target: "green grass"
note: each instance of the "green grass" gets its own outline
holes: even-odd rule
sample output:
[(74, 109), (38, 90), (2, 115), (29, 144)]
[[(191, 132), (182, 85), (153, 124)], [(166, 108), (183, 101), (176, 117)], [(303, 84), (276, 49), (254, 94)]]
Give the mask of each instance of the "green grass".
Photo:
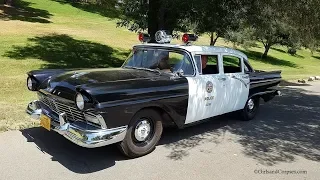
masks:
[[(35, 93), (30, 92), (25, 88), (26, 72), (36, 69), (53, 68), (86, 67), (108, 67), (119, 66), (128, 54), (129, 50), (134, 44), (138, 43), (137, 34), (129, 31), (124, 28), (116, 28), (116, 20), (117, 14), (111, 8), (100, 12), (97, 8), (77, 5), (72, 5), (62, 0), (23, 0), (18, 8), (12, 8), (1, 5), (0, 10), (0, 105), (0, 131), (23, 128), (37, 125), (37, 122), (32, 120), (24, 113), (27, 103), (36, 98)], [(246, 50), (238, 46), (237, 48), (247, 54), (251, 62), (255, 69), (268, 70), (283, 70), (283, 79), (290, 80), (300, 78), (304, 78), (313, 75), (320, 75), (319, 71), (320, 57), (319, 53), (312, 56), (308, 50), (298, 50), (298, 56), (292, 56), (284, 52), (286, 49), (280, 46), (270, 50), (269, 58), (265, 60), (260, 59), (263, 51), (263, 47), (253, 48)], [(209, 43), (209, 36), (201, 36), (195, 44), (206, 45)], [(219, 39), (216, 45), (232, 47), (232, 44), (225, 43), (223, 39)], [(181, 43), (180, 40), (174, 40), (173, 43)]]

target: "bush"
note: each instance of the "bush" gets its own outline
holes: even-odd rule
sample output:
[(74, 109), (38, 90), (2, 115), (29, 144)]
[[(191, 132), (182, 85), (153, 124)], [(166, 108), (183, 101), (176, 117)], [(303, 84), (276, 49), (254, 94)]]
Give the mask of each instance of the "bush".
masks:
[(296, 51), (298, 51), (294, 48), (289, 48), (288, 51), (288, 53), (292, 55), (296, 55)]

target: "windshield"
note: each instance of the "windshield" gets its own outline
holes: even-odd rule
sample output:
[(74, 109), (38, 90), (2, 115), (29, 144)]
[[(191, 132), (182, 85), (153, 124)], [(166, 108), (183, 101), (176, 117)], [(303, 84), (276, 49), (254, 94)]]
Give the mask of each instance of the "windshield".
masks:
[(180, 52), (167, 50), (153, 49), (134, 49), (131, 53), (126, 61), (123, 66), (125, 68), (134, 68), (145, 69), (158, 70), (162, 72), (165, 72), (174, 73), (182, 70), (184, 75), (192, 75), (194, 74), (194, 70), (190, 59), (188, 55), (184, 52)]

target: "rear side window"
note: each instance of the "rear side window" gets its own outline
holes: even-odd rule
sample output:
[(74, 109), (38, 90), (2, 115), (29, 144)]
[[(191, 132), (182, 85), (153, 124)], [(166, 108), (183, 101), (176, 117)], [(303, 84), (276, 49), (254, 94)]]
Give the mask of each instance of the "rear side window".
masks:
[(201, 68), (203, 68), (202, 70), (202, 74), (219, 74), (218, 56), (218, 55), (204, 55), (205, 58), (202, 59), (207, 59), (207, 63), (205, 64), (204, 62), (204, 66), (206, 66)]
[(195, 56), (195, 61), (196, 59), (198, 70), (199, 68), (199, 73), (204, 75), (209, 74), (219, 74), (218, 59), (218, 55), (208, 55), (202, 54), (204, 55), (199, 55)]
[(225, 74), (232, 73), (237, 73), (242, 72), (241, 65), (241, 58), (234, 56), (229, 55), (225, 55), (224, 57), (223, 55), (223, 62), (224, 72)]

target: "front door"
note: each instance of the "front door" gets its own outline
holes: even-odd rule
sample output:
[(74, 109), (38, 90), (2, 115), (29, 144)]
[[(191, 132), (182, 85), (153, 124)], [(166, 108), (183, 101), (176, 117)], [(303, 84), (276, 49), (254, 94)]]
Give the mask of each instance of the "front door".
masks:
[(226, 97), (224, 100), (226, 101), (225, 108), (224, 108), (226, 112), (225, 113), (243, 109), (245, 105), (248, 98), (249, 92), (249, 77), (248, 75), (244, 73), (244, 68), (243, 58), (238, 56), (228, 54), (224, 54), (223, 56), (222, 54), (223, 64), (223, 72), (226, 78), (225, 77), (226, 91)]
[[(208, 59), (208, 63), (207, 67), (203, 70), (204, 74), (200, 73), (194, 77), (187, 77), (189, 86), (189, 92), (188, 107), (186, 119), (185, 124), (188, 124), (194, 122), (214, 116), (219, 115), (224, 113), (224, 109), (225, 103), (224, 99), (226, 95), (226, 90), (225, 77), (220, 70), (219, 65), (220, 60), (218, 55), (207, 55)], [(197, 64), (199, 64), (201, 56), (195, 56)], [(198, 69), (203, 68), (200, 66), (198, 66)]]

